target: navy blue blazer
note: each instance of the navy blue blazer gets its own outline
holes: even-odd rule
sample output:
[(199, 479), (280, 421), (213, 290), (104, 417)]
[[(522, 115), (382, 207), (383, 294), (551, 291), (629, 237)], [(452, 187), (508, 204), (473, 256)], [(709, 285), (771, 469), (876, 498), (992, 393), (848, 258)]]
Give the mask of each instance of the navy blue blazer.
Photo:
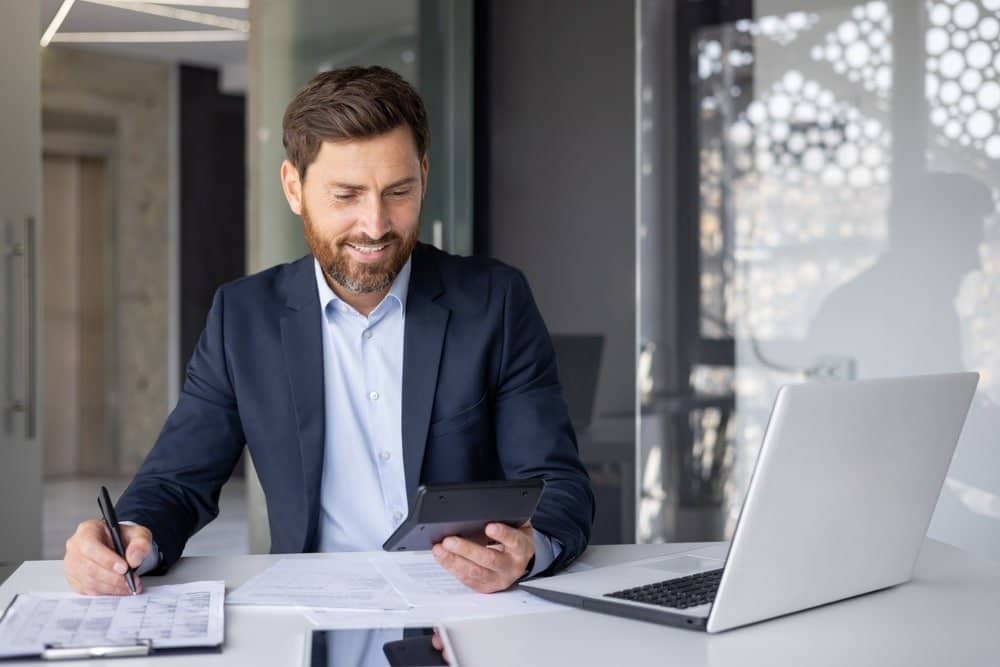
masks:
[[(321, 311), (311, 255), (227, 284), (216, 292), (204, 331), (189, 363), (179, 400), (143, 465), (117, 504), (118, 517), (150, 527), (162, 554), (161, 572), (178, 560), (189, 537), (217, 516), (219, 494), (247, 445), (266, 497), (273, 554), (316, 551), (324, 448), (324, 390)], [(402, 382), (402, 436), (406, 490), (411, 503), (418, 484), (539, 477), (547, 483), (533, 520), (534, 527), (565, 545), (549, 572), (563, 568), (586, 549), (594, 512), (592, 485), (581, 463), (557, 371), (551, 340), (522, 273), (493, 259), (456, 257), (419, 243), (413, 252), (405, 322)]]

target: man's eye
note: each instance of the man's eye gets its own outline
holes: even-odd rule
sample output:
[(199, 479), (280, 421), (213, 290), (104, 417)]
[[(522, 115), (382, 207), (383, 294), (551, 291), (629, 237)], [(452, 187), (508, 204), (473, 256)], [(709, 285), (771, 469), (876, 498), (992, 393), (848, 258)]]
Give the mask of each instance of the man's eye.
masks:
[(335, 194), (335, 199), (339, 201), (349, 201), (355, 198), (355, 194)]
[(395, 196), (405, 196), (409, 194), (411, 190), (407, 189), (402, 189), (404, 190), (398, 190), (390, 192), (390, 195)]

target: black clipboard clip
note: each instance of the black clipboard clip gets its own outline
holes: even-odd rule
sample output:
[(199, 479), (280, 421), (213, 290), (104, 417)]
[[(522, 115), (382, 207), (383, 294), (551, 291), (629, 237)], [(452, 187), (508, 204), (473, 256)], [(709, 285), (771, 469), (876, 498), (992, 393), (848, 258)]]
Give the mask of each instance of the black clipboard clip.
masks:
[(110, 658), (147, 656), (153, 651), (153, 642), (149, 639), (139, 639), (133, 644), (114, 644), (102, 646), (64, 646), (60, 644), (46, 644), (40, 656), (43, 660), (65, 660), (95, 658)]

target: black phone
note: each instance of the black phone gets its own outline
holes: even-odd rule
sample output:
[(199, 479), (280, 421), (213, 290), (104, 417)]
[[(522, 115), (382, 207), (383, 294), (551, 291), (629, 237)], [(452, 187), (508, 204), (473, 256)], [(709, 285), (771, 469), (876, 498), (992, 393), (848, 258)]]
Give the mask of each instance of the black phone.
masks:
[[(434, 667), (444, 665), (459, 667), (446, 629), (441, 626), (431, 627), (382, 627), (330, 630), (311, 629), (306, 637), (303, 667)], [(434, 635), (439, 639), (440, 650), (434, 646)]]
[(449, 536), (481, 538), (488, 523), (502, 523), (515, 527), (521, 526), (531, 518), (544, 488), (544, 481), (540, 479), (523, 479), (419, 486), (409, 515), (383, 545), (385, 551), (403, 551), (430, 550), (434, 544)]
[(390, 667), (429, 667), (444, 666), (449, 664), (441, 651), (437, 650), (433, 645), (432, 637), (428, 635), (405, 638), (388, 642), (383, 645), (383, 653)]

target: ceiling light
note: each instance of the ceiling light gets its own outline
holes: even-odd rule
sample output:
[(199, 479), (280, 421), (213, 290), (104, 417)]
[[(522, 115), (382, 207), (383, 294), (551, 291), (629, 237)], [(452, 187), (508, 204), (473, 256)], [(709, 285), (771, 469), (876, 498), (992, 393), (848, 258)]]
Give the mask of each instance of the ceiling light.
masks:
[(45, 47), (49, 44), (63, 22), (74, 3), (76, 0), (64, 0), (49, 25), (43, 34), (40, 41), (40, 46)]
[(114, 32), (65, 32), (55, 35), (51, 42), (58, 43), (168, 43), (191, 42), (216, 42), (247, 41), (247, 33), (227, 30), (212, 31), (207, 30), (189, 31)]
[(247, 9), (249, 6), (249, 0), (130, 0), (134, 3), (185, 6), (226, 8), (237, 9)]
[(239, 32), (249, 32), (250, 24), (246, 20), (220, 16), (213, 14), (174, 7), (165, 6), (153, 3), (134, 2), (130, 0), (83, 0), (84, 2), (169, 18), (177, 20), (211, 26)]

